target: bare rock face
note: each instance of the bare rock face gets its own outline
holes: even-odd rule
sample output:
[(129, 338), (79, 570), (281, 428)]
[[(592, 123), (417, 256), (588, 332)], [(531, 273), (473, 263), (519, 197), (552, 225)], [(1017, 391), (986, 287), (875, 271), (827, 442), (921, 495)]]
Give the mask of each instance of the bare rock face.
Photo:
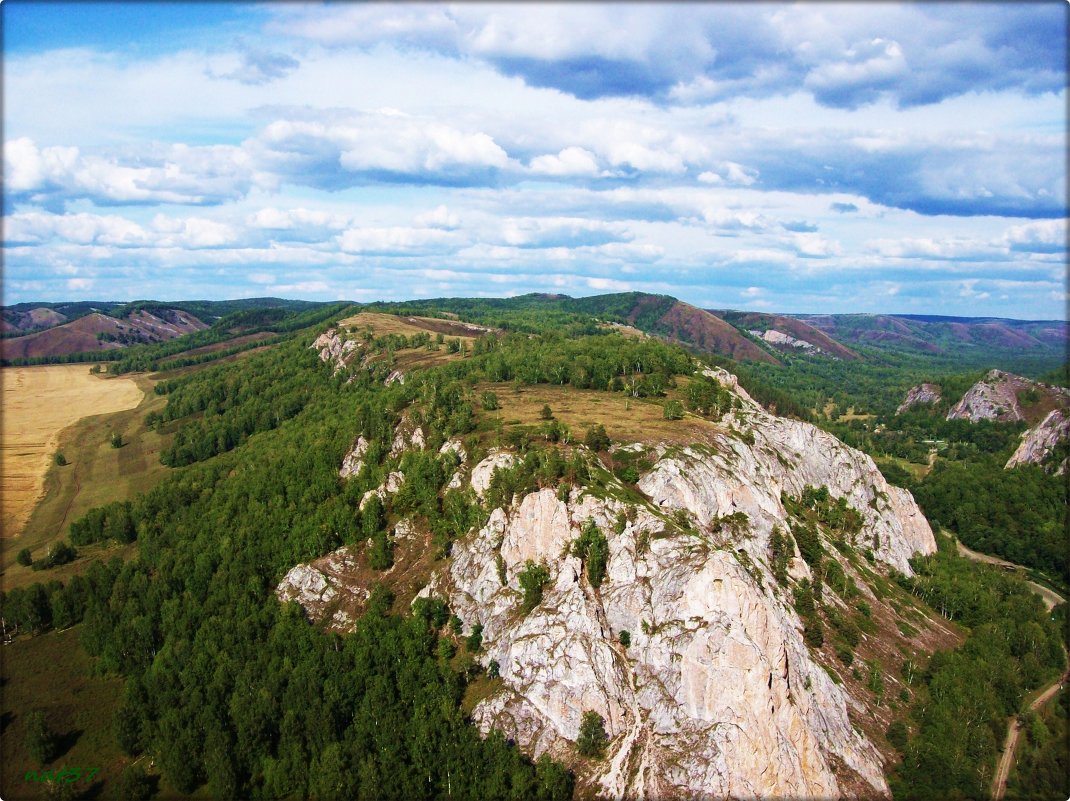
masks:
[(320, 571), (308, 564), (298, 564), (289, 571), (276, 589), (276, 594), (282, 602), (294, 600), (307, 610), (311, 608), (325, 605), (334, 599), (337, 593), (324, 574)]
[(404, 473), (400, 471), (392, 471), (378, 488), (368, 491), (363, 495), (358, 507), (362, 512), (372, 496), (378, 496), (380, 501), (384, 501), (387, 495), (396, 493), (401, 487), (404, 481), (405, 477)]
[(516, 457), (512, 453), (505, 451), (494, 451), (473, 467), (470, 482), (478, 497), (482, 498), (490, 484), (491, 478), (496, 470), (512, 467), (515, 463)]
[(822, 352), (820, 348), (809, 342), (797, 338), (774, 329), (770, 329), (763, 331), (753, 330), (749, 331), (750, 334), (771, 344), (787, 346), (809, 352)]
[(929, 404), (937, 402), (941, 399), (940, 389), (937, 385), (929, 383), (924, 383), (914, 387), (909, 390), (903, 402), (897, 407), (896, 414), (901, 414), (913, 406), (920, 404)]
[[(1041, 464), (1061, 440), (1070, 436), (1070, 413), (1062, 409), (1054, 409), (1037, 425), (1023, 433), (1021, 443), (1005, 465), (1006, 470), (1026, 463)], [(1060, 473), (1065, 467), (1065, 463), (1059, 466)]]
[(288, 572), (276, 589), (276, 595), (281, 602), (295, 601), (301, 606), (309, 619), (315, 621), (327, 621), (337, 631), (351, 631), (354, 620), (350, 612), (369, 597), (368, 590), (359, 579), (357, 554), (354, 546), (344, 546), (337, 550), (308, 564), (298, 564)]
[(340, 477), (347, 478), (358, 474), (363, 466), (363, 459), (367, 451), (369, 444), (367, 440), (362, 436), (360, 436), (350, 451), (344, 458), (341, 466), (339, 472)]
[[(660, 538), (664, 520), (642, 509), (619, 535), (611, 527), (621, 503), (574, 495), (567, 504), (545, 489), (525, 497), (511, 514), (499, 509), (471, 542), (456, 545), (449, 573), (436, 575), (426, 593), (445, 596), (467, 625), (482, 624), (487, 660), (497, 660), (506, 690), (479, 703), (472, 716), (484, 732), (497, 727), (531, 753), (568, 756), (585, 710), (601, 714), (613, 743), (597, 781), (612, 797), (834, 797), (840, 793), (833, 763), (838, 760), (880, 795), (888, 794), (877, 751), (852, 728), (846, 712), (847, 696), (811, 658), (802, 640), (800, 620), (764, 581), (757, 581), (731, 549), (705, 549), (688, 537)], [(567, 548), (586, 519), (593, 518), (609, 538), (609, 572), (596, 595), (582, 577), (583, 565)], [(546, 564), (552, 574), (540, 606), (518, 620), (521, 594), (518, 577), (527, 559)], [(616, 640), (621, 629), (632, 633), (627, 652)]]
[[(484, 732), (496, 727), (531, 754), (570, 757), (584, 711), (600, 713), (612, 742), (592, 778), (609, 797), (842, 797), (846, 785), (868, 787), (873, 796), (889, 795), (880, 755), (848, 720), (847, 705), (855, 703), (814, 660), (802, 639), (803, 626), (785, 590), (772, 578), (768, 553), (772, 527), (789, 528), (780, 492), (799, 496), (806, 485), (827, 486), (833, 498), (844, 497), (865, 519), (855, 547), (873, 549), (876, 560), (910, 574), (909, 556), (936, 551), (932, 533), (909, 493), (888, 485), (870, 459), (809, 424), (775, 418), (737, 392), (746, 401), (733, 423), (744, 429), (718, 435), (710, 445), (666, 450), (638, 485), (650, 502), (627, 502), (574, 488), (566, 501), (549, 488), (530, 493), (509, 507), (494, 509), (482, 530), (454, 544), (450, 564), (436, 572), (422, 594), (445, 598), (467, 627), (483, 626), (484, 662), (497, 661), (504, 688), (477, 704), (471, 716)], [(591, 519), (608, 539), (607, 575), (596, 590), (569, 546)], [(519, 578), (528, 561), (544, 564), (550, 574), (540, 604), (524, 616)], [(513, 455), (498, 451), (473, 468), (472, 485), (482, 497), (495, 469), (513, 464)], [(719, 519), (737, 512), (747, 515), (743, 527), (725, 534)], [(788, 569), (796, 578), (810, 574), (797, 552)], [(710, 370), (710, 375), (732, 387), (735, 377)], [(621, 630), (631, 633), (628, 649), (617, 641)], [(692, 527), (676, 525), (684, 517)]]
[(319, 351), (321, 361), (334, 364), (334, 374), (346, 368), (349, 354), (360, 346), (356, 340), (349, 340), (342, 337), (336, 329), (331, 328), (317, 338), (310, 347)]
[(971, 387), (962, 398), (948, 413), (947, 419), (1016, 421), (1024, 419), (1017, 397), (1017, 390), (1034, 383), (1023, 378), (998, 370), (990, 370), (983, 379)]
[(411, 449), (423, 450), (426, 446), (425, 434), (421, 426), (413, 424), (409, 419), (403, 419), (397, 426), (390, 451), (390, 456), (399, 456), (405, 451)]
[(444, 443), (439, 450), (440, 455), (451, 453), (455, 454), (459, 460), (459, 464), (458, 468), (452, 475), (446, 486), (446, 490), (452, 490), (461, 489), (464, 483), (463, 474), (463, 470), (467, 462), (467, 453), (464, 447), (459, 440), (451, 439)]
[(398, 370), (393, 370), (384, 381), (384, 386), (389, 386), (394, 383), (405, 384), (405, 374)]

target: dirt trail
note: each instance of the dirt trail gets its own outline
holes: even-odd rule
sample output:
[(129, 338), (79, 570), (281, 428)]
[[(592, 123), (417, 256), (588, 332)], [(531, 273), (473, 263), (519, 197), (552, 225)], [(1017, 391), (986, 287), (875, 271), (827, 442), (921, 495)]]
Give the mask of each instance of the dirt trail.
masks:
[[(1003, 801), (1010, 770), (1014, 762), (1014, 757), (1021, 729), (1021, 725), (1017, 716), (1010, 719), (1002, 754), (993, 778), (992, 789), (992, 801)], [(958, 554), (972, 560), (1007, 568), (1024, 571), (1024, 567), (1002, 559), (973, 551), (956, 540)], [(1028, 707), (1029, 712), (1037, 710), (1053, 697), (1070, 678), (1070, 669), (1046, 688)], [(1065, 600), (1055, 592), (1032, 581), (1026, 581), (1041, 597), (1049, 610)]]

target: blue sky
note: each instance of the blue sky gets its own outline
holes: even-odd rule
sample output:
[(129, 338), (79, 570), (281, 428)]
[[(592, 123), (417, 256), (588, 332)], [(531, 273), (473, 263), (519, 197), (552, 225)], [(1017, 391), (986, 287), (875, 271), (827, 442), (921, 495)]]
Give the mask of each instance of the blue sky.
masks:
[(631, 289), (667, 293), (706, 307), (801, 312), (893, 312), (1065, 319), (1067, 252), (1067, 3), (562, 4), (61, 3), (8, 0), (1, 5), (4, 37), (4, 302), (81, 299), (285, 297), (362, 300), (557, 292), (580, 295)]

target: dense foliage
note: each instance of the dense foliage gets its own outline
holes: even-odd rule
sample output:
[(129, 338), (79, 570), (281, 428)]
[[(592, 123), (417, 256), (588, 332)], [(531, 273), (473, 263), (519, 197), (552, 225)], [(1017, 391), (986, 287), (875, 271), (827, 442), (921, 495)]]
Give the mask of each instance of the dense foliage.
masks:
[[(275, 585), (292, 564), (319, 556), (353, 538), (363, 516), (355, 507), (364, 490), (378, 481), (389, 463), (370, 466), (359, 479), (341, 483), (337, 471), (345, 447), (359, 432), (374, 440), (381, 459), (393, 434), (394, 412), (422, 390), (415, 385), (373, 389), (365, 382), (344, 387), (307, 347), (307, 339), (234, 365), (203, 371), (171, 387), (168, 419), (192, 415), (175, 436), (178, 443), (196, 442), (189, 431), (243, 431), (252, 411), (295, 397), (293, 413), (270, 418), (271, 437), (250, 437), (239, 451), (216, 446), (190, 455), (189, 466), (134, 502), (97, 509), (71, 529), (77, 540), (138, 537), (139, 558), (125, 565), (95, 566), (83, 577), (14, 591), (3, 599), (5, 626), (37, 631), (82, 620), (82, 642), (104, 671), (121, 673), (128, 680), (115, 723), (119, 742), (129, 752), (151, 751), (170, 785), (185, 794), (204, 783), (213, 797), (510, 798), (568, 798), (572, 779), (560, 766), (545, 759), (534, 765), (500, 737), (480, 738), (459, 709), (466, 678), (443, 659), (433, 620), (390, 614), (390, 597), (376, 594), (353, 636), (338, 638), (310, 626), (297, 606), (281, 606), (271, 597)], [(397, 503), (446, 519), (452, 509), (426, 500), (437, 495), (442, 473), (430, 472), (426, 492)], [(369, 510), (366, 516), (378, 534), (388, 521)], [(411, 460), (405, 464), (419, 488), (422, 467)]]
[(1013, 562), (1036, 568), (1070, 585), (1070, 544), (1067, 539), (1068, 511), (1065, 477), (1050, 475), (1036, 465), (1023, 465), (1011, 470), (1003, 469), (1003, 459), (990, 457), (969, 462), (939, 461), (926, 479), (913, 487), (914, 494), (931, 523), (949, 528), (969, 547), (988, 553), (997, 554)]

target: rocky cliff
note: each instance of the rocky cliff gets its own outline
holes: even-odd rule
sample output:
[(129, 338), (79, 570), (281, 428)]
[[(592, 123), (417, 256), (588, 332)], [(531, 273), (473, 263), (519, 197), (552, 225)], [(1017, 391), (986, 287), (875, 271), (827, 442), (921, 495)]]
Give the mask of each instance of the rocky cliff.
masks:
[[(693, 420), (701, 441), (620, 443), (616, 450), (645, 465), (636, 485), (624, 485), (582, 446), (571, 446), (587, 466), (575, 483), (524, 491), (496, 508), (484, 507), (481, 524), (452, 543), (450, 558), (436, 561), (430, 537), (418, 520), (403, 518), (392, 523), (395, 563), (386, 571), (371, 570), (361, 542), (293, 568), (276, 588), (279, 599), (298, 601), (311, 619), (339, 632), (352, 628), (374, 582), (385, 582), (407, 599), (419, 595), (444, 599), (467, 633), (482, 626), (482, 647), (477, 657), (490, 675), (471, 716), (484, 733), (497, 728), (533, 757), (547, 752), (576, 766), (582, 786), (612, 798), (731, 797), (888, 797), (884, 758), (866, 732), (882, 732), (888, 721), (875, 712), (860, 675), (837, 672), (850, 663), (828, 643), (812, 642), (799, 598), (826, 581), (821, 614), (851, 618), (863, 607), (872, 624), (853, 650), (875, 671), (881, 647), (889, 653), (884, 681), (894, 686), (903, 653), (937, 647), (922, 634), (905, 635), (876, 571), (911, 573), (910, 556), (936, 550), (932, 532), (909, 493), (887, 484), (871, 459), (810, 424), (773, 416), (753, 401), (727, 371), (703, 370), (737, 397), (734, 410), (718, 423)], [(468, 484), (475, 502), (489, 505), (494, 474), (524, 463), (511, 450), (494, 449), (477, 462), (456, 439), (437, 449), (451, 488)], [(576, 762), (574, 746), (586, 711), (600, 714), (610, 739), (605, 760)], [(837, 532), (799, 514), (799, 500), (814, 491), (854, 522)], [(387, 465), (428, 444), (427, 433), (405, 413), (393, 434)], [(594, 576), (589, 559), (575, 545), (583, 530), (604, 539), (605, 569)], [(346, 455), (339, 474), (346, 480), (359, 473), (372, 448), (360, 437)], [(365, 492), (388, 501), (407, 479), (390, 468), (380, 486)], [(540, 598), (524, 596), (533, 566), (546, 570)], [(904, 592), (895, 609), (911, 604)]]
[[(889, 486), (869, 458), (812, 426), (771, 416), (737, 390), (744, 405), (709, 443), (689, 448), (653, 448), (655, 462), (638, 483), (639, 494), (610, 478), (562, 497), (550, 488), (533, 492), (491, 511), (484, 527), (455, 545), (448, 565), (438, 570), (421, 594), (444, 598), (467, 627), (482, 625), (484, 665), (497, 664), (501, 687), (476, 705), (472, 717), (484, 731), (499, 728), (529, 753), (569, 757), (585, 710), (601, 714), (611, 739), (607, 758), (585, 778), (611, 797), (795, 797), (888, 796), (882, 757), (848, 719), (848, 706), (858, 704), (817, 661), (803, 639), (803, 623), (791, 604), (790, 587), (775, 580), (770, 555), (773, 532), (792, 529), (781, 495), (799, 495), (808, 486), (824, 486), (860, 514), (864, 524), (846, 548), (870, 551), (874, 561), (909, 574), (909, 556), (936, 550), (931, 530), (908, 492)], [(571, 544), (591, 520), (608, 540), (608, 569), (599, 587), (593, 586)], [(520, 576), (530, 564), (543, 564), (549, 576), (540, 603), (524, 615)], [(495, 453), (474, 467), (471, 474), (481, 493), (493, 468), (510, 464), (506, 453)], [(789, 584), (809, 577), (810, 569), (793, 545), (788, 567)], [(851, 576), (861, 574), (830, 546), (827, 550)], [(731, 375), (716, 371), (725, 386), (735, 386)], [(621, 644), (621, 632), (629, 632), (630, 645)]]
[(1070, 405), (1070, 389), (1042, 384), (1020, 376), (993, 369), (983, 379), (971, 387), (962, 398), (948, 413), (947, 419), (994, 420), (1003, 422), (1024, 421), (1034, 424), (1041, 421), (1053, 408), (1067, 409)]
[(940, 390), (937, 385), (929, 383), (924, 383), (914, 387), (909, 390), (903, 402), (897, 407), (896, 412), (897, 416), (915, 405), (937, 403), (941, 398)]
[[(1007, 469), (1026, 463), (1040, 464), (1044, 462), (1060, 441), (1070, 437), (1070, 414), (1064, 409), (1053, 409), (1040, 423), (1023, 433), (1021, 442), (1006, 464)], [(1066, 459), (1055, 468), (1059, 474), (1065, 471)]]
[(983, 379), (972, 386), (958, 403), (954, 405), (948, 413), (947, 419), (1016, 421), (1024, 419), (1017, 397), (1017, 392), (1027, 380), (999, 370), (990, 370)]

